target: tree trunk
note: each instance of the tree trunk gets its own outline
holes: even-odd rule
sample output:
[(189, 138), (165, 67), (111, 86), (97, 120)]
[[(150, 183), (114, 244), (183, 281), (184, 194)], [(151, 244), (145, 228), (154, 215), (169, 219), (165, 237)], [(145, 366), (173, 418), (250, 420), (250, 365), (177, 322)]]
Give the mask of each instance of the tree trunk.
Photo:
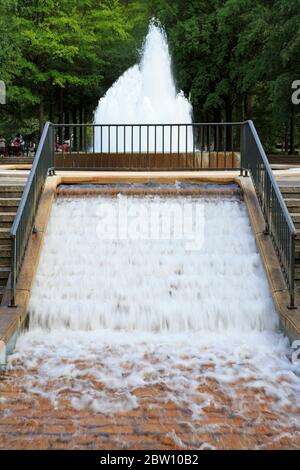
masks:
[(78, 148), (78, 130), (76, 126), (77, 122), (77, 109), (75, 106), (72, 111), (72, 124), (74, 124), (73, 131), (73, 146), (74, 150), (77, 150)]
[[(83, 127), (80, 127), (80, 134), (79, 143), (80, 149), (82, 152), (83, 146), (84, 148), (83, 141)], [(83, 107), (82, 103), (80, 103), (79, 114), (79, 120), (80, 124), (83, 124)]]
[(39, 107), (39, 123), (40, 137), (42, 134), (45, 122), (45, 119), (44, 106), (43, 102), (40, 102)]
[[(59, 91), (59, 124), (63, 124), (64, 122), (64, 95), (63, 88), (60, 88)], [(64, 132), (63, 128), (60, 128), (59, 135), (59, 140), (62, 145), (63, 143), (64, 138), (63, 134)]]
[(253, 111), (254, 95), (253, 91), (249, 91), (248, 95), (247, 96), (247, 119), (249, 120), (253, 120)]
[(294, 132), (295, 128), (294, 117), (294, 113), (292, 109), (292, 112), (290, 120), (290, 145), (289, 154), (293, 155), (295, 153), (295, 149)]
[[(243, 96), (241, 95), (237, 97), (236, 108), (237, 120), (241, 122), (245, 121), (244, 120), (243, 111)], [(241, 134), (239, 130), (237, 133), (237, 145), (240, 150), (241, 142)]]
[(288, 153), (289, 145), (288, 129), (288, 126), (286, 122), (285, 127), (285, 140), (284, 149), (285, 153)]
[(49, 118), (50, 122), (54, 123), (53, 122), (53, 101), (54, 103), (53, 94), (53, 87), (51, 87), (51, 94), (50, 101)]
[[(232, 122), (232, 117), (233, 109), (232, 104), (230, 100), (230, 98), (227, 98), (225, 102), (225, 110), (226, 120), (227, 124)], [(229, 151), (233, 151), (233, 143), (232, 141), (233, 137), (232, 128), (231, 126), (227, 126), (226, 131), (226, 150)]]
[[(69, 116), (69, 112), (68, 110), (64, 110), (64, 117), (63, 121), (65, 124), (69, 124), (70, 122)], [(70, 128), (66, 126), (65, 129), (64, 136), (65, 140), (69, 140), (70, 138), (71, 133)]]

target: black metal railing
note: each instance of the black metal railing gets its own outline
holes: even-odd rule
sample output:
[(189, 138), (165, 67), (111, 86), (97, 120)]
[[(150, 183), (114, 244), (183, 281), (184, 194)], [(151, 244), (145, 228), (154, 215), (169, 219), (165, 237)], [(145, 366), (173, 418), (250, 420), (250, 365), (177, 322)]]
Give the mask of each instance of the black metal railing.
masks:
[(240, 169), (240, 152), (242, 123), (195, 123), (191, 124), (111, 124), (107, 125), (85, 124), (60, 124), (54, 125), (57, 169), (106, 170), (130, 171), (141, 170), (199, 170), (204, 169), (211, 170)]
[(294, 309), (295, 303), (295, 243), (297, 232), (293, 223), (278, 185), (275, 179), (270, 165), (254, 125), (252, 121), (248, 121), (243, 125), (242, 154), (242, 159), (241, 164), (243, 168), (249, 170), (264, 217), (266, 225), (265, 228), (265, 233), (270, 235), (281, 266), (284, 277), (289, 290), (290, 298), (290, 307)]
[(11, 268), (11, 306), (15, 306), (15, 301), (16, 287), (26, 248), (30, 235), (33, 229), (38, 205), (45, 181), (47, 177), (49, 169), (54, 167), (54, 147), (53, 128), (51, 124), (47, 123), (44, 128), (40, 142), (35, 156), (30, 174), (22, 196), (14, 222), (10, 232), (11, 242), (11, 255), (12, 259)]
[(240, 170), (242, 174), (249, 172), (253, 182), (266, 223), (266, 232), (272, 239), (290, 295), (290, 308), (295, 306), (295, 247), (296, 231), (252, 121), (240, 123), (158, 124), (83, 125), (46, 124), (11, 232), (12, 253), (11, 294), (11, 304), (15, 306), (15, 296), (16, 286), (29, 237), (33, 227), (39, 200), (49, 169), (98, 170), (151, 170)]

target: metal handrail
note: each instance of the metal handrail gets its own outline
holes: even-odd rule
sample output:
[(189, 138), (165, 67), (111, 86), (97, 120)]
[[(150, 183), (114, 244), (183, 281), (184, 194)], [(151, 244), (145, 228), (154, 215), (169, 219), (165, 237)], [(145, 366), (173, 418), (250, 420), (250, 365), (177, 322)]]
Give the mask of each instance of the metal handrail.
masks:
[(106, 127), (110, 126), (113, 127), (120, 126), (118, 127), (125, 126), (127, 127), (132, 126), (151, 126), (149, 127), (158, 126), (196, 126), (237, 126), (235, 125), (243, 126), (247, 121), (237, 121), (235, 122), (205, 122), (197, 123), (199, 122), (189, 123), (166, 123), (160, 122), (143, 124), (137, 123), (118, 123), (96, 124), (88, 124), (84, 123), (72, 124), (71, 123), (65, 124), (58, 124), (56, 123), (52, 125), (55, 127), (95, 127)]
[(11, 253), (12, 257), (11, 264), (11, 295), (10, 304), (12, 307), (16, 306), (15, 299), (17, 282), (30, 234), (33, 228), (39, 200), (48, 174), (49, 169), (54, 167), (54, 149), (53, 128), (49, 121), (44, 128), (24, 191), (10, 232), (11, 244)]
[[(61, 170), (104, 170), (132, 171), (181, 170), (218, 170), (231, 169), (240, 170), (239, 157), (241, 138), (242, 122), (222, 123), (179, 123), (115, 124), (55, 124), (57, 151), (57, 168)], [(147, 158), (138, 158), (142, 155)]]
[(270, 235), (281, 266), (282, 272), (289, 290), (290, 300), (290, 308), (295, 308), (295, 242), (297, 235), (297, 231), (287, 208), (283, 197), (268, 160), (254, 125), (252, 121), (246, 121), (244, 125), (242, 160), (242, 166), (247, 170), (249, 170), (266, 223), (265, 234)]
[(297, 231), (292, 220), (277, 182), (274, 176), (274, 174), (268, 159), (262, 145), (255, 127), (253, 121), (250, 120), (246, 122), (249, 126), (255, 139), (256, 143), (258, 147), (263, 161), (267, 171), (270, 178), (282, 210), (285, 216), (287, 222), (291, 231), (296, 237)]

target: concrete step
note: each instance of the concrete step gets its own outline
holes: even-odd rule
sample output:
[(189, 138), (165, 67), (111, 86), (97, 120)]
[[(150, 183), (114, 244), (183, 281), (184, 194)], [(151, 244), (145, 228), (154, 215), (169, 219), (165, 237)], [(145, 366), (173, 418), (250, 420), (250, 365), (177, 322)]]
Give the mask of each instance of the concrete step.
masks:
[(11, 212), (0, 212), (0, 227), (9, 227), (11, 226), (13, 222), (15, 217), (15, 213)]
[(9, 245), (0, 245), (0, 258), (7, 257), (9, 257), (11, 254), (11, 246)]
[(277, 162), (290, 163), (299, 164), (300, 166), (300, 155), (298, 154), (294, 154), (290, 155), (285, 153), (286, 154), (281, 154), (268, 154), (267, 157), (270, 163), (279, 163)]
[(25, 164), (32, 164), (34, 158), (25, 156), (16, 157), (10, 156), (8, 157), (0, 157), (0, 165), (6, 165)]
[(295, 253), (296, 264), (298, 260), (299, 262), (300, 260), (300, 230), (297, 230), (297, 237), (295, 243), (295, 249), (296, 255)]
[(7, 284), (11, 269), (8, 267), (1, 267), (0, 270), (0, 287), (3, 287), (7, 285)]
[(21, 198), (22, 195), (24, 190), (24, 185), (16, 184), (9, 184), (11, 185), (5, 184), (1, 184), (0, 187), (0, 197), (1, 199), (6, 198)]
[(299, 281), (300, 281), (300, 266), (296, 266), (295, 273), (295, 278), (296, 282)]
[(19, 198), (0, 198), (0, 212), (2, 213), (6, 212), (11, 213), (16, 213), (21, 199)]
[(294, 213), (300, 213), (300, 196), (299, 199), (294, 198), (288, 199), (286, 199), (286, 205), (288, 209), (291, 214)]
[(10, 229), (8, 228), (0, 228), (0, 245), (9, 245), (11, 244), (10, 235)]
[(7, 268), (11, 267), (11, 257), (9, 253), (9, 256), (5, 257), (4, 256), (2, 257), (1, 255), (0, 260), (0, 267), (7, 267)]
[[(290, 214), (296, 229), (300, 229), (300, 213), (292, 213)], [(1, 216), (0, 219), (1, 221)]]
[(298, 186), (280, 186), (280, 189), (283, 196), (285, 200), (292, 199), (300, 199), (300, 187)]

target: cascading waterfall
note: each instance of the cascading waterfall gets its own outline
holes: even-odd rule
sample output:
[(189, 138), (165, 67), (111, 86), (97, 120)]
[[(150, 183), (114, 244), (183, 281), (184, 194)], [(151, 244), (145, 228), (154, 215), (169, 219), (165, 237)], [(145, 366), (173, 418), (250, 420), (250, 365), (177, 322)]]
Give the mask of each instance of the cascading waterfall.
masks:
[(172, 73), (171, 60), (166, 35), (163, 29), (151, 22), (144, 46), (140, 64), (133, 66), (125, 72), (100, 100), (94, 119), (94, 124), (174, 124), (171, 128), (153, 127), (140, 129), (120, 126), (117, 131), (116, 127), (95, 128), (95, 151), (109, 152), (136, 152), (140, 151), (145, 152), (188, 152), (193, 151), (193, 134), (191, 126), (178, 128), (176, 124), (192, 124), (192, 109), (191, 105), (182, 92), (177, 93)]
[[(278, 332), (278, 319), (244, 204), (238, 200), (202, 200), (185, 197), (173, 198), (120, 196), (116, 198), (59, 199), (54, 203), (29, 307), (30, 329), (19, 338), (15, 352), (10, 359), (10, 364), (15, 370), (21, 366), (25, 371), (21, 384), (24, 389), (48, 397), (57, 408), (62, 400), (69, 400), (75, 409), (89, 408), (102, 413), (124, 412), (140, 405), (134, 391), (139, 388), (161, 386), (158, 403), (171, 400), (186, 409), (196, 419), (202, 415), (204, 407), (218, 399), (207, 386), (213, 379), (228, 397), (228, 413), (236, 412), (247, 420), (247, 414), (253, 403), (248, 397), (247, 389), (256, 389), (257, 399), (267, 399), (269, 408), (276, 412), (286, 427), (291, 412), (294, 425), (300, 426), (298, 413), (300, 386), (299, 367), (288, 360), (289, 349), (287, 340)], [(180, 238), (150, 237), (148, 230), (149, 216), (158, 205), (164, 215), (179, 209), (182, 204), (204, 205), (199, 228), (203, 227), (203, 244), (196, 249), (187, 249), (186, 240)], [(117, 230), (124, 223), (133, 237), (120, 236)], [(120, 207), (127, 207), (128, 213), (120, 212)]]

